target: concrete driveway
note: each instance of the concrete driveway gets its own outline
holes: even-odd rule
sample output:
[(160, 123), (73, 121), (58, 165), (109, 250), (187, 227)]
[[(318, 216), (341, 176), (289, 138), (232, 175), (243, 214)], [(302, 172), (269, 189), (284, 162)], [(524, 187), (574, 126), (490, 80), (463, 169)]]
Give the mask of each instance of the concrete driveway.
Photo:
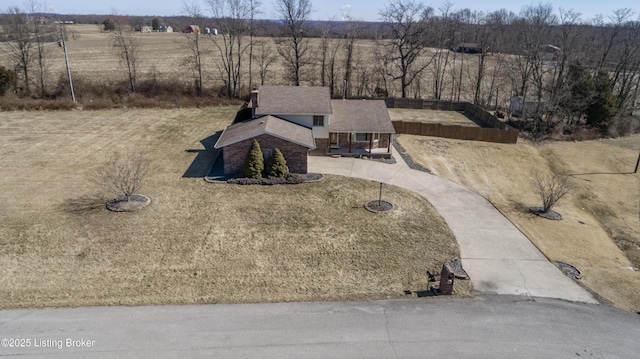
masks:
[(446, 221), (453, 232), (460, 246), (462, 263), (465, 270), (469, 275), (474, 289), (481, 293), (553, 298), (589, 303), (598, 303), (592, 295), (565, 275), (554, 265), (507, 219), (486, 199), (474, 192), (449, 180), (409, 168), (396, 151), (393, 155), (398, 163), (390, 164), (354, 158), (334, 158), (327, 156), (309, 156), (309, 172), (338, 175), (359, 178), (390, 184), (415, 192), (428, 200)]

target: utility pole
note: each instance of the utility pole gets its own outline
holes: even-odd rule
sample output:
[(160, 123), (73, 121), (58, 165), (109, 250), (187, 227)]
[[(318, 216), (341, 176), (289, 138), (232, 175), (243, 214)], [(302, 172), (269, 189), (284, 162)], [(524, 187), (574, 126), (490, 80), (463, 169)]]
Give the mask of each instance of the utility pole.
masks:
[(70, 69), (67, 52), (64, 36), (64, 32), (62, 27), (60, 30), (60, 36), (61, 46), (63, 47), (64, 53), (67, 72), (69, 83), (72, 99), (75, 105), (76, 101), (72, 80)]

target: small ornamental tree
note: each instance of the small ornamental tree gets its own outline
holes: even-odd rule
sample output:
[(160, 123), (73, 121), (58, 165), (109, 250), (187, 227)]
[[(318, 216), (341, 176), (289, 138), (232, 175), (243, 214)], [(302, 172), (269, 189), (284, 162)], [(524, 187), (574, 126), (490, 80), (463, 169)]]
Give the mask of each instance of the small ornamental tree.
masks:
[(123, 155), (116, 153), (110, 159), (110, 160), (98, 169), (96, 175), (96, 181), (103, 185), (117, 196), (125, 197), (128, 202), (134, 194), (141, 189), (144, 181), (149, 171), (149, 162), (144, 154), (140, 153), (127, 153)]
[(243, 172), (246, 177), (251, 178), (261, 178), (264, 167), (264, 161), (261, 149), (259, 143), (255, 140), (254, 140), (245, 160), (243, 167)]
[(265, 171), (268, 176), (279, 177), (285, 177), (289, 173), (289, 169), (286, 164), (286, 161), (281, 151), (277, 147), (274, 150), (273, 156), (268, 159), (265, 167)]
[(568, 182), (568, 176), (564, 174), (560, 174), (544, 175), (538, 172), (533, 172), (533, 181), (543, 206), (541, 209), (543, 213), (549, 213), (559, 200), (563, 198), (568, 193), (570, 189)]

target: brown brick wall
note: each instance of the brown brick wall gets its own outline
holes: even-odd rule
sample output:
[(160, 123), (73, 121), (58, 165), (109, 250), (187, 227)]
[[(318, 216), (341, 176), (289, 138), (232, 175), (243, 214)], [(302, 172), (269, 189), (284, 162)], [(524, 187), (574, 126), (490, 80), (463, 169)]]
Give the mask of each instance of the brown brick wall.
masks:
[[(389, 138), (390, 134), (380, 134), (379, 140), (372, 143), (374, 149), (377, 148), (387, 148), (389, 143)], [(355, 142), (355, 134), (352, 137), (352, 149), (369, 149), (370, 141), (360, 142)], [(349, 135), (345, 133), (339, 133), (339, 146), (342, 148), (348, 148)]]
[(276, 148), (280, 149), (284, 156), (291, 173), (307, 173), (307, 158), (308, 148), (270, 135), (263, 134), (254, 138), (248, 139), (228, 146), (223, 149), (224, 171), (229, 174), (233, 174), (242, 173), (242, 167), (251, 146), (253, 140), (257, 140), (263, 150), (268, 149), (272, 150)]
[(315, 139), (316, 147), (316, 149), (322, 151), (323, 153), (327, 153), (329, 146), (329, 139)]

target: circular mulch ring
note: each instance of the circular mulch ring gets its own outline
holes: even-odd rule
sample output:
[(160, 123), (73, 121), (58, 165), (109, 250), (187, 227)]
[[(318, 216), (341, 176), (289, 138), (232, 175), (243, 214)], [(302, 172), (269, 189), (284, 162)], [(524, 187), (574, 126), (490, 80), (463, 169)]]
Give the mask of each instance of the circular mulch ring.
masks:
[(562, 216), (559, 213), (552, 210), (545, 212), (542, 207), (530, 207), (529, 211), (534, 214), (541, 217), (552, 220), (562, 220)]
[(387, 201), (381, 201), (376, 200), (368, 202), (364, 206), (364, 208), (374, 213), (382, 213), (387, 212), (393, 209), (393, 204)]
[(131, 212), (139, 210), (147, 206), (151, 201), (148, 197), (141, 195), (132, 195), (128, 198), (125, 196), (121, 196), (109, 201), (106, 205), (107, 209), (116, 212)]
[(576, 279), (581, 279), (581, 272), (574, 266), (570, 264), (560, 261), (553, 261), (552, 263), (558, 267), (564, 274), (570, 277), (572, 277)]

